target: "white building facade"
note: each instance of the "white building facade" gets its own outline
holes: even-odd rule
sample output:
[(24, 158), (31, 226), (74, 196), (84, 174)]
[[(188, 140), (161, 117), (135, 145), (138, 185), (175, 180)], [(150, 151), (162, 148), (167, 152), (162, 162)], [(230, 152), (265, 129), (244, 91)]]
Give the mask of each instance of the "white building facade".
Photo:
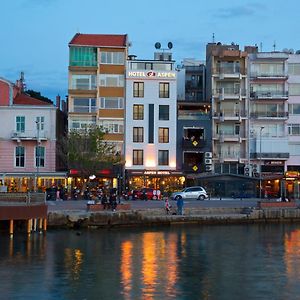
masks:
[(136, 188), (145, 187), (152, 187), (158, 189), (163, 189), (162, 185), (169, 184), (163, 179), (166, 177), (176, 173), (176, 133), (177, 111), (177, 98), (176, 73), (174, 63), (170, 58), (166, 56), (162, 59), (148, 60), (128, 60), (126, 71), (126, 92), (125, 135), (125, 169), (128, 175), (128, 185)]

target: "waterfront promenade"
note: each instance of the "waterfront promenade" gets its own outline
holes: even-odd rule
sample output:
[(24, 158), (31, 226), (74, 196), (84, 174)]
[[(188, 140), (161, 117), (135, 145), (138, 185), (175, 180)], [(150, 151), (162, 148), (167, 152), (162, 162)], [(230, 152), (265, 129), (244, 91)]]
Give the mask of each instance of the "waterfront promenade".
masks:
[[(215, 199), (202, 201), (192, 200), (185, 201), (183, 215), (176, 214), (177, 209), (176, 205), (176, 201), (170, 201), (172, 208), (171, 214), (166, 214), (164, 206), (164, 201), (122, 201), (126, 204), (130, 203), (130, 209), (122, 210), (122, 203), (117, 211), (105, 210), (96, 212), (87, 210), (87, 201), (48, 201), (48, 225), (55, 227), (66, 227), (70, 228), (91, 227), (97, 227), (139, 225), (158, 225), (160, 224), (169, 225), (181, 223), (216, 224), (248, 223), (263, 222), (300, 221), (300, 210), (298, 200), (293, 207), (276, 207), (262, 208), (258, 206), (258, 199)], [(284, 205), (286, 203), (279, 202), (275, 202)]]

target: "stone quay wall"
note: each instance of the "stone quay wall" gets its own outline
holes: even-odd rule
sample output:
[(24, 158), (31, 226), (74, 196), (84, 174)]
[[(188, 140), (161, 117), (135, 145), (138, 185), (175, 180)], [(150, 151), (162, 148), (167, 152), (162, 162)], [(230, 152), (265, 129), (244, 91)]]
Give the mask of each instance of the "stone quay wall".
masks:
[(100, 228), (124, 226), (145, 226), (164, 225), (187, 224), (232, 224), (255, 223), (288, 222), (300, 222), (300, 208), (278, 208), (273, 208), (260, 209), (256, 208), (192, 208), (184, 210), (184, 215), (167, 214), (163, 208), (156, 209), (132, 210), (122, 210), (114, 212), (110, 211), (89, 212), (71, 211), (48, 212), (48, 226), (54, 228), (72, 228), (76, 229), (83, 228)]

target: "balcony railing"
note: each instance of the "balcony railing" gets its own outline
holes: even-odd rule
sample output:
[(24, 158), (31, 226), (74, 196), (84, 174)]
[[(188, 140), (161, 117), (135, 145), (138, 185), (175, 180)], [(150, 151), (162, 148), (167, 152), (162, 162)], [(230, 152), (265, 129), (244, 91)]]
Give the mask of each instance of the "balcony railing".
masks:
[(250, 117), (255, 119), (264, 118), (272, 118), (287, 119), (289, 117), (289, 113), (285, 111), (286, 112), (252, 112), (250, 113)]
[(178, 120), (209, 120), (210, 118), (210, 113), (201, 112), (189, 111), (179, 111), (178, 114)]
[(220, 111), (215, 111), (213, 114), (214, 117), (222, 118), (226, 119), (227, 118), (235, 118), (246, 117), (246, 112), (243, 110), (234, 110), (236, 111), (228, 110), (224, 110)]
[(272, 78), (277, 79), (284, 78), (284, 79), (288, 78), (288, 75), (284, 72), (265, 73), (261, 72), (251, 72), (251, 78), (259, 78), (261, 77), (265, 79), (269, 79), (267, 78), (274, 79)]
[(188, 138), (184, 137), (183, 136), (182, 142), (182, 146), (184, 150), (191, 149), (198, 149), (206, 146), (206, 140), (205, 142), (204, 137), (201, 137), (193, 139)]
[(23, 132), (19, 131), (12, 131), (11, 134), (11, 138), (14, 140), (35, 140), (39, 139), (42, 140), (47, 140), (47, 131), (41, 130), (39, 132), (36, 130), (27, 130)]
[(250, 98), (259, 99), (270, 99), (274, 98), (276, 99), (281, 98), (288, 98), (288, 91), (257, 91), (255, 92), (251, 92), (250, 94)]
[(276, 153), (272, 153), (268, 152), (264, 153), (265, 152), (259, 153), (253, 152), (255, 153), (250, 153), (250, 158), (263, 159), (274, 159), (278, 158), (283, 159), (287, 159), (291, 156), (290, 155), (289, 153), (279, 153), (281, 152)]
[(214, 74), (221, 74), (228, 75), (233, 74), (237, 75), (241, 74), (245, 74), (245, 68), (241, 67), (237, 65), (233, 66), (217, 66), (217, 67), (213, 69)]
[(218, 97), (222, 97), (220, 96), (227, 97), (233, 97), (231, 96), (237, 97), (242, 96), (246, 96), (246, 90), (244, 89), (237, 88), (231, 87), (233, 88), (226, 88), (222, 87), (213, 90), (213, 94)]
[(70, 110), (70, 112), (81, 113), (96, 113), (98, 111), (97, 106), (80, 106), (76, 105), (78, 106), (74, 106), (73, 110)]

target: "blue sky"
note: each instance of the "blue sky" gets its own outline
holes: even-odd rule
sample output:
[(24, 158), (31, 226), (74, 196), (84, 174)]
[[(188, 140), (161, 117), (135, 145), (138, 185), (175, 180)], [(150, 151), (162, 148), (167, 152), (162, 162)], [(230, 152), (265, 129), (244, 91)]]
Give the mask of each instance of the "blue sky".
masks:
[(212, 34), (215, 33), (215, 40), (224, 43), (234, 42), (243, 47), (247, 45), (262, 44), (263, 51), (271, 51), (276, 40), (276, 50), (287, 48), (300, 49), (300, 36), (299, 32), (300, 8), (299, 0), (257, 0), (253, 1), (235, 0), (216, 0), (212, 1), (194, 0), (177, 1), (171, 0), (117, 0), (111, 1), (91, 0), (1, 0), (1, 8), (2, 12), (0, 20), (1, 35), (0, 60), (0, 76), (15, 82), (21, 71), (24, 71), (28, 88), (40, 91), (43, 95), (54, 99), (58, 93), (63, 97), (67, 94), (68, 43), (76, 32), (86, 33), (121, 34), (127, 33), (132, 44), (129, 52), (136, 55), (140, 58), (152, 58), (156, 41), (161, 42), (162, 46), (166, 46), (169, 41), (173, 42), (173, 56), (179, 64), (183, 58), (190, 58), (205, 59), (205, 45), (212, 40)]

